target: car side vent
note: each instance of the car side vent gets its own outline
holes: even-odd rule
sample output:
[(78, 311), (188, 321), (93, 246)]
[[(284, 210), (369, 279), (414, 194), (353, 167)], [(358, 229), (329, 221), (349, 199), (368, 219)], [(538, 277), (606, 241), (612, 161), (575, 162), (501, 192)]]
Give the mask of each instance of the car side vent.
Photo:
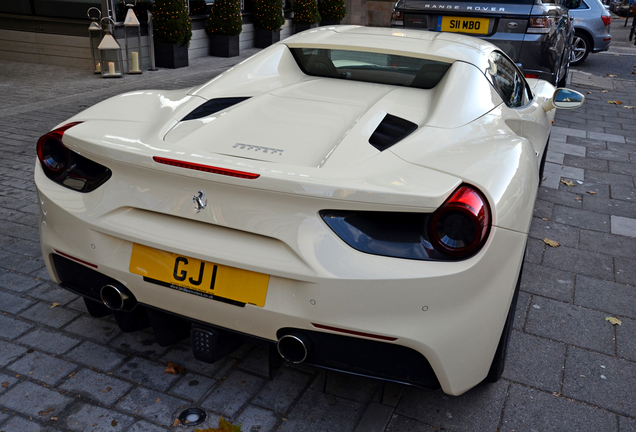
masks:
[(387, 114), (386, 115), (369, 139), (369, 143), (381, 152), (392, 146), (406, 137), (417, 129), (418, 125), (402, 118)]
[(231, 98), (219, 98), (210, 100), (201, 105), (194, 110), (181, 120), (184, 121), (191, 120), (205, 117), (239, 103), (250, 98), (248, 97), (233, 97)]

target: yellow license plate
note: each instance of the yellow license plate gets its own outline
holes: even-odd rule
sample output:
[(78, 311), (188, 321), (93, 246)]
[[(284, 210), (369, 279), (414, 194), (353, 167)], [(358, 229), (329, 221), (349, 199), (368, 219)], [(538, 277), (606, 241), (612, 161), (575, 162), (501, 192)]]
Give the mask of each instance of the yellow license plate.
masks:
[(489, 18), (473, 18), (457, 17), (439, 16), (437, 29), (438, 31), (467, 33), (476, 34), (488, 34), (489, 24)]
[(145, 281), (157, 284), (204, 297), (236, 304), (252, 304), (260, 307), (264, 306), (268, 287), (269, 275), (254, 272), (212, 263), (160, 250), (137, 244), (133, 244), (129, 272), (143, 276)]

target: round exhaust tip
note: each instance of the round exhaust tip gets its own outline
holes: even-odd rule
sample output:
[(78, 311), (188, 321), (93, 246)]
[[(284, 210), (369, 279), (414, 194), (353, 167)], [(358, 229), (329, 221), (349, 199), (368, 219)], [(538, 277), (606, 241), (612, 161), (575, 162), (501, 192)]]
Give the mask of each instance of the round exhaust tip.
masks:
[(127, 309), (131, 302), (134, 302), (131, 297), (124, 289), (117, 287), (113, 285), (106, 285), (101, 288), (100, 292), (100, 296), (103, 303), (110, 309), (114, 311), (118, 311), (122, 310)]
[(311, 347), (311, 342), (306, 336), (298, 334), (287, 334), (280, 338), (277, 344), (277, 348), (279, 353), (284, 359), (293, 363), (300, 363), (306, 360)]

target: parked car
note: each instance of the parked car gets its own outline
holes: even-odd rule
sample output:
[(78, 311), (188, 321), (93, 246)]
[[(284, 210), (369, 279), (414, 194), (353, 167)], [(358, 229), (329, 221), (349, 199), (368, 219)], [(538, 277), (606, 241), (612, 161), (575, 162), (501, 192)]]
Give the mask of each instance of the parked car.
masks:
[(434, 31), (458, 32), (481, 38), (498, 46), (515, 62), (522, 65), (527, 77), (544, 79), (553, 84), (565, 85), (574, 33), (569, 21), (568, 8), (577, 8), (581, 0), (556, 1), (552, 0), (518, 0), (511, 2), (500, 0), (492, 0), (477, 3), (471, 0), (459, 0), (451, 2), (444, 0), (398, 0), (394, 7), (390, 27), (411, 28)]
[(577, 9), (570, 9), (570, 16), (574, 18), (573, 24), (575, 31), (575, 37), (573, 43), (571, 62), (572, 65), (577, 65), (585, 61), (590, 52), (594, 53), (608, 50), (611, 44), (612, 38), (610, 33), (611, 15), (604, 7), (600, 0), (583, 0)]
[(629, 16), (633, 16), (632, 12), (631, 12), (633, 4), (630, 0), (612, 0), (610, 7), (610, 11), (615, 13), (620, 16), (626, 17)]
[(113, 314), (123, 332), (152, 327), (159, 345), (166, 346), (189, 337), (195, 358), (213, 363), (246, 339), (269, 348), (270, 376), (284, 360), (459, 394), (484, 381), (494, 382), (501, 376), (513, 322), (521, 270), (555, 107), (576, 108), (584, 101), (581, 94), (535, 79), (527, 81), (511, 59), (491, 43), (464, 35), (350, 26), (332, 26), (307, 31), (276, 43), (197, 88), (169, 91), (143, 90), (114, 97), (77, 114), (38, 140), (35, 173), (43, 257), (52, 280), (83, 296), (88, 311), (95, 316)]

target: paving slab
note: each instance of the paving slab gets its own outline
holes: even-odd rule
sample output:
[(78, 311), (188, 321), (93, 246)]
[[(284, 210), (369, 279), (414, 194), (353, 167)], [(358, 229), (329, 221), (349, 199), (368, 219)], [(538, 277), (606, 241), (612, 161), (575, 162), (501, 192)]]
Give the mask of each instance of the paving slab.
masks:
[(278, 372), (272, 381), (268, 381), (261, 391), (256, 396), (253, 401), (256, 404), (274, 411), (285, 412), (291, 407), (293, 403), (301, 394), (310, 381), (311, 376), (298, 371), (283, 367)]
[(107, 406), (113, 405), (132, 388), (134, 384), (118, 379), (110, 375), (100, 373), (90, 369), (83, 368), (76, 372), (71, 374), (58, 388), (67, 391), (67, 394), (82, 395), (100, 404)]
[(565, 367), (564, 383), (562, 392), (564, 396), (600, 407), (631, 418), (636, 418), (636, 400), (633, 396), (636, 385), (636, 363), (575, 347), (568, 347), (567, 359)]
[(30, 382), (21, 382), (14, 386), (8, 391), (0, 396), (0, 405), (12, 410), (34, 418), (42, 417), (37, 413), (44, 412), (53, 416), (63, 411), (73, 400), (72, 398), (50, 389)]
[(77, 365), (75, 364), (31, 349), (20, 359), (8, 366), (8, 369), (17, 373), (50, 385), (56, 384), (63, 378), (70, 374), (77, 369)]
[(334, 431), (349, 432), (353, 431), (356, 425), (362, 416), (365, 408), (364, 404), (359, 403), (340, 398), (329, 394), (324, 394), (312, 389), (306, 391), (294, 410), (280, 428), (281, 432), (295, 432), (301, 430), (304, 432), (311, 432)]
[(532, 386), (541, 390), (552, 392), (559, 392), (562, 380), (562, 371), (565, 360), (565, 344), (517, 331), (512, 331), (509, 349), (503, 376), (511, 381)]
[(634, 306), (636, 303), (636, 288), (632, 286), (588, 277), (579, 274), (576, 278), (576, 287), (574, 299), (574, 303), (588, 308), (613, 314), (630, 317), (636, 319), (636, 310)]
[(614, 354), (614, 334), (612, 326), (605, 320), (606, 314), (578, 306), (541, 297), (534, 296), (529, 309), (525, 331), (528, 333), (561, 342), (582, 347), (609, 354)]
[(514, 384), (512, 384), (509, 391), (506, 413), (504, 417), (500, 431), (517, 431), (532, 430), (561, 432), (566, 430), (581, 432), (587, 431), (592, 432), (616, 430), (618, 421), (616, 415), (601, 409), (533, 389)]
[(506, 381), (500, 380), (499, 382), (489, 385), (478, 386), (470, 390), (459, 398), (445, 395), (441, 393), (411, 388), (407, 389), (400, 404), (396, 409), (396, 414), (411, 418), (427, 424), (435, 425), (444, 429), (466, 431), (476, 430), (491, 431), (497, 429), (506, 393), (509, 385)]
[(68, 414), (64, 423), (67, 430), (75, 432), (84, 432), (88, 431), (95, 432), (113, 432), (124, 431), (136, 421), (133, 417), (100, 407), (87, 404), (78, 404)]

